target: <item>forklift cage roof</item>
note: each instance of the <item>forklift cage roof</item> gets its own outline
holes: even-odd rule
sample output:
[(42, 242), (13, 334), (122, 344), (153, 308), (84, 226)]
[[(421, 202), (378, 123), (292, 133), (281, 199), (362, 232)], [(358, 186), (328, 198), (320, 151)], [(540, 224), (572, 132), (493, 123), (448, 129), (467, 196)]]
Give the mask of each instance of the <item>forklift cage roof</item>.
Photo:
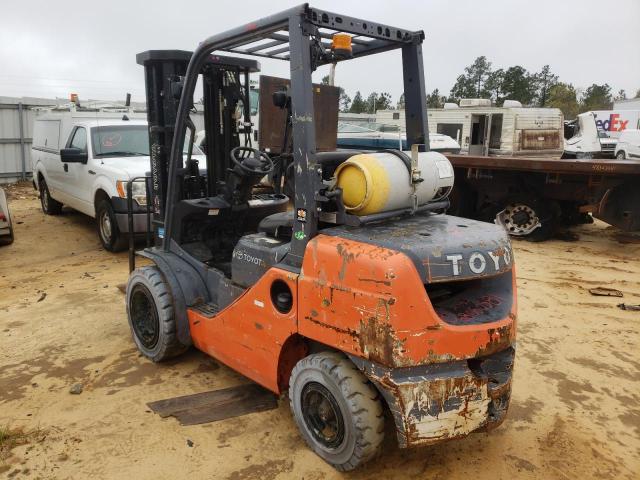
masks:
[[(354, 58), (395, 49), (400, 47), (407, 42), (422, 41), (424, 37), (423, 31), (414, 32), (397, 28), (382, 24), (362, 20), (312, 8), (305, 4), (244, 26), (244, 30), (251, 33), (229, 45), (219, 47), (217, 49), (236, 54), (249, 55), (287, 61), (291, 59), (290, 52), (289, 21), (291, 16), (303, 14), (308, 22), (318, 28), (317, 35), (322, 39), (321, 44), (327, 49), (331, 49), (331, 40), (335, 33), (348, 33), (352, 35), (353, 53)], [(218, 36), (210, 37), (207, 41), (213, 41), (224, 34)], [(334, 62), (320, 62), (319, 65)]]
[[(169, 251), (172, 225), (172, 214), (178, 191), (176, 174), (182, 159), (182, 150), (189, 111), (198, 75), (213, 52), (222, 51), (240, 55), (278, 59), (290, 62), (294, 165), (296, 174), (294, 206), (296, 214), (290, 252), (283, 261), (294, 268), (300, 268), (307, 242), (316, 235), (321, 198), (320, 192), (324, 187), (316, 156), (312, 83), (311, 74), (319, 66), (397, 49), (402, 49), (404, 90), (406, 105), (407, 141), (409, 145), (418, 144), (427, 150), (429, 144), (427, 123), (426, 100), (421, 46), (425, 34), (421, 31), (411, 31), (324, 11), (302, 4), (295, 7), (210, 37), (203, 41), (194, 52), (188, 65), (178, 109), (169, 163), (165, 225), (164, 250)], [(327, 39), (331, 39), (334, 33), (346, 33), (352, 35), (352, 58), (338, 59), (314, 54), (312, 50), (320, 45), (326, 55), (332, 45)]]

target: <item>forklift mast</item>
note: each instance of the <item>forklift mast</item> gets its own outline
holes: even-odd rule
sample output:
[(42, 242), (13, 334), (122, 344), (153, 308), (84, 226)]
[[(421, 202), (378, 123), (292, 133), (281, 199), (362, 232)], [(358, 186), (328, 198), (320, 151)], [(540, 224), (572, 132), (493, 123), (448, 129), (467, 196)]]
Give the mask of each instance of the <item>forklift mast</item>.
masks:
[[(190, 158), (183, 162), (184, 134), (179, 141), (181, 146), (177, 162), (179, 166), (173, 170), (174, 184), (178, 186), (180, 199), (216, 195), (229, 167), (229, 152), (240, 144), (240, 134), (244, 134), (249, 140), (251, 128), (249, 100), (249, 73), (259, 71), (259, 62), (252, 60), (209, 55), (197, 73), (203, 77), (203, 89), (204, 117), (206, 135), (206, 175), (201, 176), (198, 164)], [(183, 89), (184, 77), (193, 52), (178, 50), (151, 50), (136, 55), (137, 63), (144, 66), (151, 162), (151, 184), (150, 193), (153, 217), (152, 222), (156, 246), (160, 245), (165, 235), (165, 216), (169, 177), (169, 154), (174, 139), (177, 110)], [(189, 100), (185, 101), (188, 108), (184, 125), (191, 130), (189, 157), (191, 153), (191, 145), (195, 138), (195, 127), (188, 116), (193, 107), (193, 91)], [(242, 129), (237, 129), (238, 119), (235, 113), (242, 104)]]

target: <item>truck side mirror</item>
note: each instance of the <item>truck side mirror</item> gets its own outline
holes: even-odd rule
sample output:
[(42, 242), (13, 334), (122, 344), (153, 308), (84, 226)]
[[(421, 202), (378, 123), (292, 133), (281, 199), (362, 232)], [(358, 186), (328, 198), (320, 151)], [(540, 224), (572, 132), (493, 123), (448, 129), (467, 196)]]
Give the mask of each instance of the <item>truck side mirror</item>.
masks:
[(88, 156), (87, 152), (78, 148), (65, 148), (60, 150), (61, 161), (67, 163), (79, 163), (86, 164), (88, 160)]

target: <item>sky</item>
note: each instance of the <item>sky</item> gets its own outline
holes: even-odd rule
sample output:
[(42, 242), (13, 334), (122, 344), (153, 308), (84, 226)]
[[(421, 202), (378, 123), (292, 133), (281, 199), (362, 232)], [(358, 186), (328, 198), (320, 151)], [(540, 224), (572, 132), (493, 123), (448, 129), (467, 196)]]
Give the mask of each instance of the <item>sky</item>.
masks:
[[(425, 31), (423, 50), (427, 92), (437, 88), (443, 93), (448, 93), (456, 78), (478, 56), (485, 55), (496, 68), (520, 65), (531, 71), (539, 71), (546, 63), (563, 80), (583, 89), (594, 83), (608, 83), (614, 92), (624, 88), (631, 97), (640, 87), (640, 0), (619, 0), (612, 2), (589, 0), (486, 0), (482, 1), (406, 0), (317, 0), (312, 6), (401, 28)], [(280, 0), (260, 1), (195, 0), (165, 1), (112, 0), (108, 2), (23, 0), (4, 4), (0, 18), (0, 96), (68, 97), (70, 93), (78, 93), (81, 99), (123, 100), (128, 91), (136, 101), (144, 101), (143, 68), (135, 63), (135, 53), (150, 49), (174, 49), (193, 50), (199, 42), (211, 35), (285, 9), (301, 2)], [(359, 89), (365, 96), (372, 91), (388, 91), (395, 102), (402, 92), (401, 61), (399, 50), (338, 64), (335, 81), (352, 96)], [(288, 62), (261, 59), (262, 73), (288, 78)], [(328, 71), (326, 67), (313, 74), (318, 82)]]

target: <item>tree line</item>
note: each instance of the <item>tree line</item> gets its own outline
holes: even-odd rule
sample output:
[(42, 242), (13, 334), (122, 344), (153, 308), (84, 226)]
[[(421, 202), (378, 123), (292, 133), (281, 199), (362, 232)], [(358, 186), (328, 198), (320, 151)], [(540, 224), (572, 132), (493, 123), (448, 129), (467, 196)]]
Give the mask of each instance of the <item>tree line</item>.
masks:
[[(539, 72), (531, 72), (519, 65), (494, 69), (491, 62), (484, 56), (480, 56), (458, 76), (448, 95), (444, 95), (437, 88), (427, 95), (427, 108), (441, 108), (447, 102), (458, 103), (461, 98), (486, 98), (491, 100), (493, 105), (502, 106), (505, 100), (517, 100), (525, 106), (559, 108), (567, 119), (575, 118), (577, 114), (587, 111), (611, 109), (615, 100), (627, 99), (627, 94), (623, 89), (614, 94), (609, 84), (593, 84), (583, 90), (570, 83), (560, 81), (559, 76), (553, 73), (549, 65), (545, 65)], [(372, 92), (366, 97), (358, 90), (352, 99), (340, 88), (340, 111), (352, 113), (373, 113), (377, 110), (394, 108), (404, 109), (404, 93), (394, 105), (390, 94), (386, 92)], [(640, 88), (635, 94), (634, 98), (640, 98)], [(323, 83), (328, 83), (328, 77), (323, 78)]]

